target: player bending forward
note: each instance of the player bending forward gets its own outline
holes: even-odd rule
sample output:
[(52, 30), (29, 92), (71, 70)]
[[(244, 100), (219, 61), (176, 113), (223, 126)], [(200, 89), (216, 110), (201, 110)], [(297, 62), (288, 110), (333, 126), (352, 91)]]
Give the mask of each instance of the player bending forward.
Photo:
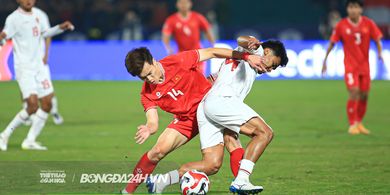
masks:
[[(220, 166), (215, 166), (221, 164), (223, 160), (224, 144), (223, 134), (225, 129), (229, 129), (233, 131), (237, 134), (243, 134), (252, 138), (246, 149), (244, 156), (241, 162), (237, 177), (231, 184), (230, 191), (236, 193), (257, 193), (263, 190), (263, 186), (255, 186), (250, 183), (249, 177), (252, 173), (254, 165), (272, 139), (273, 135), (272, 129), (267, 124), (256, 112), (243, 102), (245, 98), (248, 94), (257, 75), (265, 72), (258, 72), (251, 67), (248, 63), (242, 60), (235, 60), (227, 59), (221, 67), (216, 80), (209, 92), (198, 106), (197, 115), (202, 153), (203, 157), (201, 161), (188, 163), (181, 166), (178, 170), (173, 171), (161, 176), (180, 177), (186, 172), (195, 169), (204, 172), (208, 175), (213, 175), (219, 170)], [(249, 40), (249, 48), (255, 48), (254, 53), (262, 56), (262, 62), (268, 72), (273, 70), (280, 66), (285, 66), (288, 60), (284, 46), (280, 41), (273, 40), (267, 41), (261, 44), (253, 37), (240, 37)], [(148, 185), (152, 192), (161, 193), (164, 188), (173, 183), (166, 183), (156, 178), (152, 178), (148, 181), (159, 181), (159, 183), (153, 183), (149, 182)], [(220, 162), (210, 161), (208, 159), (214, 159), (217, 157)], [(243, 51), (243, 47), (239, 47), (235, 50)], [(178, 177), (169, 181), (179, 181)], [(155, 176), (160, 177), (161, 175)]]

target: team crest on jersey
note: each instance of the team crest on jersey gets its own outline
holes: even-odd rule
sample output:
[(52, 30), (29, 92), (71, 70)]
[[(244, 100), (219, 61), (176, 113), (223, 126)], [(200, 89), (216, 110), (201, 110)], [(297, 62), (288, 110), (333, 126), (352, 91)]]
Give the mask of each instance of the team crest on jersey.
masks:
[(347, 27), (346, 32), (349, 36), (351, 34), (351, 30), (352, 29), (348, 28)]
[(180, 75), (176, 75), (173, 79), (174, 84), (175, 83), (178, 83), (181, 79), (182, 77)]
[(179, 22), (176, 23), (176, 28), (178, 28), (178, 29), (182, 27), (182, 24)]
[(161, 96), (161, 92), (156, 92), (156, 95), (159, 99)]

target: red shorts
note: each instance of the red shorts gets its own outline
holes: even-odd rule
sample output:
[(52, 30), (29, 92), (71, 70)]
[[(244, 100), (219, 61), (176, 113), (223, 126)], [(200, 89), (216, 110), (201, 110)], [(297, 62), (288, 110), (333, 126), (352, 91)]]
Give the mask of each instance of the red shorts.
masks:
[(183, 118), (177, 117), (175, 116), (171, 123), (168, 126), (168, 128), (170, 128), (174, 129), (186, 137), (190, 140), (194, 137), (199, 133), (198, 127), (197, 120), (196, 116)]
[(350, 72), (345, 74), (345, 82), (347, 86), (348, 89), (357, 88), (358, 88), (362, 91), (365, 92), (369, 91), (370, 87), (371, 80), (369, 74), (365, 74), (355, 73)]

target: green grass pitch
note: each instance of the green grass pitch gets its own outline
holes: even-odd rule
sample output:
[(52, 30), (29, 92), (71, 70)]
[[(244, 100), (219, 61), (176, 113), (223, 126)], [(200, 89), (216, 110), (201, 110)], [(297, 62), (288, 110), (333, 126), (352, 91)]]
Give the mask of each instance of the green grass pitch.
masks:
[[(246, 103), (256, 110), (274, 129), (275, 135), (274, 139), (258, 162), (251, 177), (252, 183), (265, 186), (264, 194), (390, 194), (390, 81), (373, 81), (369, 101), (368, 111), (364, 121), (366, 125), (373, 133), (368, 136), (361, 135), (353, 136), (347, 134), (347, 122), (345, 110), (347, 94), (343, 81), (256, 81)], [(17, 161), (27, 167), (35, 161), (60, 161), (117, 162), (138, 161), (139, 157), (154, 144), (159, 134), (171, 120), (171, 116), (160, 110), (160, 125), (159, 132), (142, 145), (136, 145), (133, 139), (137, 126), (145, 122), (145, 117), (139, 101), (141, 82), (74, 82), (58, 81), (54, 83), (61, 111), (66, 122), (61, 126), (54, 125), (50, 118), (38, 140), (48, 146), (48, 151), (22, 151), (20, 145), (27, 133), (28, 127), (21, 127), (16, 130), (9, 142), (8, 152), (0, 152), (0, 162), (4, 170), (0, 170), (0, 180), (12, 180), (12, 177), (4, 178), (5, 169), (4, 163)], [(0, 86), (0, 130), (2, 131), (8, 123), (21, 108), (17, 82), (2, 82)], [(163, 161), (175, 167), (180, 164), (201, 159), (198, 136), (190, 142), (167, 156)], [(216, 175), (211, 177), (211, 194), (228, 194), (228, 188), (232, 179), (229, 166), (229, 155), (225, 152), (224, 165)], [(177, 185), (168, 189), (169, 192), (180, 192)], [(145, 187), (141, 186), (137, 192), (146, 193)], [(1, 194), (7, 194), (3, 185), (0, 189)], [(242, 142), (247, 143), (248, 139), (241, 136)], [(23, 188), (24, 186), (10, 186), (10, 188)], [(53, 194), (69, 193), (60, 191)], [(27, 182), (26, 186), (34, 185)]]

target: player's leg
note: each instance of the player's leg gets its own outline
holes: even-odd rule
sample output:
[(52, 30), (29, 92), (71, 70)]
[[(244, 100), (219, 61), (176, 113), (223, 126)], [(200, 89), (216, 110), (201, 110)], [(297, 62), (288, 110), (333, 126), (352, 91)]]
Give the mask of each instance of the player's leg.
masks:
[(40, 143), (36, 142), (37, 137), (39, 136), (46, 123), (48, 116), (52, 106), (51, 104), (51, 100), (53, 96), (53, 89), (52, 84), (50, 80), (45, 73), (42, 66), (41, 69), (38, 73), (35, 78), (36, 86), (37, 84), (38, 97), (40, 101), (41, 107), (37, 110), (35, 114), (32, 118), (32, 124), (26, 138), (22, 144), (22, 149), (33, 150), (47, 150), (47, 147), (41, 145)]
[[(63, 118), (59, 112), (58, 109), (58, 101), (56, 95), (54, 94), (51, 101), (52, 107), (51, 111), (50, 109), (50, 114), (52, 115), (54, 124), (59, 125), (63, 123)], [(51, 81), (50, 67), (47, 63), (45, 66), (44, 64), (44, 73), (49, 80)], [(54, 89), (53, 90), (54, 92)]]
[(208, 175), (214, 174), (218, 171), (222, 164), (223, 160), (224, 145), (223, 144), (224, 140), (222, 131), (223, 127), (215, 125), (209, 120), (205, 116), (203, 108), (204, 105), (202, 101), (198, 106), (197, 113), (197, 120), (199, 128), (199, 133), (200, 141), (202, 152), (202, 161), (192, 162), (188, 163), (181, 166), (180, 169), (171, 171), (165, 174), (161, 174), (153, 176), (148, 178), (147, 185), (149, 193), (162, 193), (167, 186), (175, 184), (179, 182), (179, 178), (186, 172), (193, 169), (204, 172)]
[(254, 186), (249, 181), (249, 176), (252, 172), (254, 165), (272, 139), (273, 134), (271, 129), (261, 118), (256, 112), (240, 100), (234, 97), (208, 97), (205, 101), (205, 110), (206, 116), (216, 123), (237, 133), (248, 135), (251, 139), (245, 151), (244, 157), (241, 161), (239, 170), (236, 178), (231, 185), (230, 191), (236, 193), (257, 193), (263, 190), (263, 186)]
[(23, 99), (26, 99), (27, 104), (27, 108), (21, 110), (17, 114), (8, 125), (5, 129), (0, 135), (0, 150), (5, 151), (7, 150), (7, 145), (9, 137), (11, 136), (15, 129), (25, 122), (29, 117), (37, 111), (38, 107), (38, 99), (37, 95), (36, 84), (34, 81), (34, 75), (29, 72), (15, 71), (17, 80)]
[(226, 129), (224, 131), (224, 140), (225, 146), (227, 150), (230, 154), (230, 166), (232, 173), (234, 176), (235, 177), (237, 176), (240, 164), (241, 159), (242, 160), (245, 150), (243, 149), (239, 139), (238, 138), (238, 134), (233, 131)]
[[(22, 109), (27, 109), (28, 105), (27, 103), (27, 99), (24, 99), (21, 90), (20, 92), (20, 96), (22, 103)], [(24, 125), (27, 126), (31, 126), (32, 122), (31, 117), (28, 117), (28, 119), (24, 121), (23, 122)]]
[(61, 125), (64, 121), (64, 120), (61, 114), (59, 113), (58, 108), (58, 103), (57, 96), (54, 94), (51, 101), (52, 105), (52, 109), (50, 110), (50, 114), (51, 114), (53, 118), (53, 122), (57, 125)]
[(350, 73), (346, 73), (345, 76), (345, 82), (348, 90), (349, 96), (346, 109), (347, 109), (347, 114), (349, 123), (349, 127), (348, 131), (351, 135), (355, 135), (360, 133), (358, 127), (357, 121), (358, 113), (358, 106), (360, 94), (359, 85), (359, 76), (358, 74)]
[(367, 108), (368, 96), (370, 88), (371, 79), (369, 74), (365, 75), (360, 75), (359, 80), (360, 78), (360, 83), (359, 87), (360, 91), (358, 105), (357, 112), (357, 116), (358, 128), (360, 132), (360, 133), (368, 135), (369, 133), (370, 135), (370, 131), (366, 128), (365, 127), (362, 122), (366, 112)]
[[(135, 167), (133, 171), (134, 175), (140, 174), (144, 176), (151, 174), (154, 170), (158, 162), (162, 159), (168, 154), (174, 150), (178, 148), (187, 142), (189, 138), (185, 136), (177, 130), (170, 128), (166, 128), (162, 134), (159, 137), (156, 143), (152, 148), (152, 149), (145, 153), (141, 158)], [(122, 192), (124, 194), (129, 193), (133, 193), (137, 188), (143, 180), (141, 181), (134, 181), (130, 182), (127, 186)]]

